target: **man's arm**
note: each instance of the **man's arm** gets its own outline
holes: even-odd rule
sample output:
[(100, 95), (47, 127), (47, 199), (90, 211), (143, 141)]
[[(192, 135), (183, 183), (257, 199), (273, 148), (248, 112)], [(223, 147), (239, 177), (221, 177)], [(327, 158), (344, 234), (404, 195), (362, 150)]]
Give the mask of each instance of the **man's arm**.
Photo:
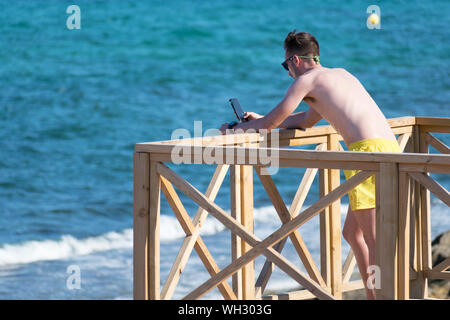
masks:
[[(297, 107), (305, 96), (309, 93), (310, 89), (309, 81), (299, 76), (291, 85), (282, 101), (278, 105), (262, 118), (238, 124), (232, 129), (241, 129), (245, 131), (248, 129), (266, 129), (271, 130), (280, 127), (289, 116)], [(304, 113), (308, 113), (308, 111)]]
[(295, 113), (289, 116), (280, 124), (278, 128), (291, 129), (305, 128), (309, 128), (313, 126), (322, 119), (322, 116), (313, 109), (309, 108), (306, 112), (301, 112)]

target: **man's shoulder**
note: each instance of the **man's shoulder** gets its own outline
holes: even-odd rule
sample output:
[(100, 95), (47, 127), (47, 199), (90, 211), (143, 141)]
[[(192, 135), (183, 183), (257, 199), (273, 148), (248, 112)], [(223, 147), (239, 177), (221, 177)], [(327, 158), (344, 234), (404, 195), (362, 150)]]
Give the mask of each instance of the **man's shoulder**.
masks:
[(341, 74), (351, 74), (344, 68), (327, 68), (323, 67), (319, 72), (317, 72), (316, 71), (315, 76), (323, 76)]
[(320, 84), (320, 83), (324, 84), (328, 82), (334, 82), (337, 80), (335, 79), (345, 80), (354, 77), (350, 72), (343, 68), (324, 68), (324, 67), (315, 72), (311, 72), (309, 75), (305, 74), (310, 81), (314, 81), (315, 84)]
[(321, 66), (321, 67), (317, 68), (317, 67), (310, 70), (306, 72), (297, 78), (300, 81), (304, 81), (313, 79), (324, 76), (331, 75), (338, 73), (346, 72), (349, 73), (343, 68), (331, 68)]
[(308, 88), (311, 90), (319, 86), (326, 86), (331, 83), (335, 83), (337, 76), (341, 79), (345, 79), (352, 76), (346, 69), (342, 68), (333, 68), (321, 67), (319, 68), (315, 68), (308, 71), (295, 79), (292, 86), (299, 88)]

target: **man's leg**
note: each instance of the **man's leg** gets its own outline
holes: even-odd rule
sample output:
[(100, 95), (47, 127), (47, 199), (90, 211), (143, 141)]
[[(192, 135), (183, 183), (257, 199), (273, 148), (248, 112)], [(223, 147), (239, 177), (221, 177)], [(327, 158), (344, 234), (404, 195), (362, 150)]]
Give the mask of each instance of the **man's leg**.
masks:
[(366, 209), (353, 211), (354, 216), (356, 219), (359, 227), (362, 231), (365, 242), (369, 250), (369, 261), (370, 265), (375, 265), (375, 255), (376, 233), (376, 209), (374, 208), (372, 209)]
[[(367, 288), (367, 283), (368, 275), (367, 270), (370, 265), (375, 263), (375, 238), (373, 238), (373, 243), (369, 238), (369, 242), (366, 241), (366, 236), (364, 231), (371, 228), (366, 227), (371, 224), (367, 221), (367, 216), (360, 218), (365, 213), (369, 213), (368, 210), (362, 210), (352, 211), (349, 205), (347, 216), (343, 230), (343, 237), (348, 242), (352, 249), (366, 290), (366, 295), (368, 299), (375, 299), (375, 290)], [(368, 209), (374, 211), (376, 209)], [(359, 220), (363, 220), (360, 224)], [(369, 246), (373, 245), (373, 249)]]
[[(368, 248), (369, 256), (369, 266), (374, 266), (376, 263), (376, 209), (375, 208), (371, 209), (365, 209), (353, 211), (355, 217), (357, 221), (359, 227), (362, 231), (365, 242)], [(371, 289), (371, 294), (375, 300), (375, 290)], [(366, 272), (367, 275), (367, 269)]]

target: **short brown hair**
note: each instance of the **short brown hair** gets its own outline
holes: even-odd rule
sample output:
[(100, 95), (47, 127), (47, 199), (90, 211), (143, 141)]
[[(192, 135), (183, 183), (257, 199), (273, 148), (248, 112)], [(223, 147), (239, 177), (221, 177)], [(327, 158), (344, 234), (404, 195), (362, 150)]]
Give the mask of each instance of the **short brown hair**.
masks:
[(310, 55), (315, 56), (319, 56), (319, 46), (318, 42), (315, 37), (311, 34), (306, 32), (298, 32), (294, 29), (295, 30), (289, 33), (284, 41), (284, 47), (287, 52), (294, 54), (305, 56)]

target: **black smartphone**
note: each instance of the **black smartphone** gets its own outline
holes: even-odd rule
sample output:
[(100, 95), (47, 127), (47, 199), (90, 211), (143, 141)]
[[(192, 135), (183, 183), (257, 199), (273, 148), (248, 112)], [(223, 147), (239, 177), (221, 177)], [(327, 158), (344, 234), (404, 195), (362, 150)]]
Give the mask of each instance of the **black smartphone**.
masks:
[(246, 122), (249, 120), (243, 117), (245, 113), (242, 108), (237, 98), (230, 98), (229, 101), (238, 120), (238, 122)]

